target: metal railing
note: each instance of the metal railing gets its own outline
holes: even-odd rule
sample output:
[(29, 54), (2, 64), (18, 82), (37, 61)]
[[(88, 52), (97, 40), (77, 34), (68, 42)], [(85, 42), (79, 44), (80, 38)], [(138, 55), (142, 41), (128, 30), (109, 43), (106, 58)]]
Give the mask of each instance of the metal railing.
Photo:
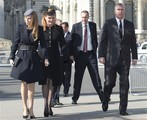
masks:
[(129, 78), (130, 85), (129, 90), (130, 94), (135, 95), (147, 95), (147, 79), (146, 74), (147, 76), (147, 64), (143, 64), (139, 63), (137, 65), (131, 66), (130, 73), (130, 77), (129, 75), (130, 79)]
[[(147, 95), (147, 76), (146, 78), (147, 72), (147, 63), (144, 62), (147, 61), (147, 60), (139, 60), (137, 65), (131, 65), (130, 72), (129, 81), (130, 85), (129, 92), (133, 95)], [(11, 66), (9, 62), (9, 58), (8, 60), (10, 53), (10, 51), (0, 51), (0, 67), (3, 66), (3, 67), (6, 66)], [(99, 64), (99, 69), (101, 70), (101, 74), (103, 74), (104, 70), (103, 72), (104, 66), (101, 64)], [(117, 82), (120, 80), (117, 78), (118, 81)], [(73, 66), (74, 68), (74, 65)]]

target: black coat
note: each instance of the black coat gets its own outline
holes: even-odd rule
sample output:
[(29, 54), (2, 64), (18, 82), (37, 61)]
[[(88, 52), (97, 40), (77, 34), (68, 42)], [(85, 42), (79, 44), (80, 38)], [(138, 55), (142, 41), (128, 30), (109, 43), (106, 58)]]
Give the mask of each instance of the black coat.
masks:
[(33, 38), (32, 37), (31, 32), (32, 31), (27, 29), (26, 24), (23, 24), (18, 26), (18, 29), (16, 33), (16, 37), (13, 43), (10, 55), (10, 59), (15, 59), (15, 54), (19, 57), (21, 61), (20, 62), (15, 68), (15, 65), (12, 69), (11, 74), (10, 76), (16, 79), (22, 80), (27, 82), (28, 83), (33, 83), (42, 80), (43, 76), (43, 72), (42, 67), (40, 62), (40, 58), (37, 51), (35, 50), (20, 50), (19, 48), (22, 44), (25, 45), (31, 45), (37, 48), (38, 47), (38, 43), (40, 40), (40, 44), (44, 52), (43, 53), (44, 58), (48, 58), (49, 57), (45, 54), (46, 52), (46, 46), (43, 32), (43, 28), (40, 26), (38, 27), (39, 31), (39, 36), (37, 40), (35, 42)]
[(60, 46), (61, 50), (64, 50), (66, 48), (66, 44), (65, 41), (62, 27), (57, 25), (55, 25), (51, 27), (51, 44), (50, 48), (48, 45), (49, 41), (49, 30), (48, 26), (45, 32), (44, 30), (45, 39), (47, 46), (48, 53), (49, 59), (49, 63), (50, 63), (48, 67), (43, 69), (45, 70), (45, 79), (40, 82), (40, 84), (45, 84), (46, 82), (46, 78), (48, 78), (52, 80), (53, 82), (53, 86), (57, 86), (61, 85), (62, 81), (62, 71), (61, 66), (62, 68), (61, 61), (61, 60), (59, 48)]
[[(133, 23), (127, 20), (124, 20), (124, 36), (122, 40), (121, 40), (118, 29), (118, 26), (115, 18), (108, 20), (107, 21), (103, 27), (100, 35), (99, 48), (98, 56), (101, 57), (105, 57), (106, 61), (109, 65), (116, 65), (118, 61), (120, 55), (120, 51), (125, 62), (129, 67), (130, 65), (131, 55), (132, 57), (132, 59), (137, 59), (137, 50), (136, 43), (135, 32)], [(132, 52), (132, 55), (131, 54)]]

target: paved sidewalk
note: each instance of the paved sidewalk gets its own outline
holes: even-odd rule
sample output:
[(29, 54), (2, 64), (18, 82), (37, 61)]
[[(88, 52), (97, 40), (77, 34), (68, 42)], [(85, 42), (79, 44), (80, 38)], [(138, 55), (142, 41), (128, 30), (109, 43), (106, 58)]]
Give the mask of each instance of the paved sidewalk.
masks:
[[(101, 105), (100, 100), (99, 100), (97, 95), (81, 95), (80, 97), (77, 105), (72, 105), (71, 102), (71, 96), (67, 97), (62, 97), (61, 95), (60, 101), (65, 105), (56, 106), (53, 108), (54, 116), (52, 117), (44, 118), (43, 115), (43, 100), (40, 92), (40, 95), (35, 97), (34, 109), (34, 113), (37, 118), (37, 120), (147, 120), (147, 96), (132, 96), (130, 93), (129, 96), (128, 113), (131, 115), (125, 116), (120, 116), (119, 113), (118, 109), (119, 103), (119, 95), (117, 94), (112, 94), (111, 99), (111, 101), (109, 105), (109, 109), (107, 112), (103, 112), (101, 108)], [(9, 100), (10, 99), (2, 100), (0, 102), (0, 120), (22, 120), (22, 108), (21, 99), (19, 98), (14, 98)]]

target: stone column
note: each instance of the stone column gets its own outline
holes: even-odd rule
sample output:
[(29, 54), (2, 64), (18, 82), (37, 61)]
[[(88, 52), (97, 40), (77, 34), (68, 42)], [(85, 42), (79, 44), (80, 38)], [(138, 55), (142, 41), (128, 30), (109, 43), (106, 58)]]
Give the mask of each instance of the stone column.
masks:
[[(57, 10), (56, 13), (56, 17), (57, 19), (61, 19), (62, 21), (62, 18), (61, 11)], [(53, 4), (60, 8), (60, 0), (54, 0), (54, 3)]]
[(101, 19), (100, 24), (101, 29), (103, 25), (105, 20), (105, 8), (104, 3), (105, 1), (104, 0), (100, 0), (100, 14), (101, 12), (100, 17), (101, 18), (100, 21)]
[(73, 14), (73, 9), (74, 5), (73, 4), (73, 0), (68, 1), (70, 2), (70, 14), (69, 12), (70, 17), (69, 15), (70, 19), (69, 23), (70, 27), (72, 26), (74, 17)]
[(94, 10), (94, 0), (89, 0), (89, 20), (92, 21), (94, 20), (94, 12), (93, 14)]
[(143, 7), (142, 0), (138, 0), (138, 4), (137, 17), (137, 24), (138, 34), (137, 38), (140, 42), (141, 38), (141, 35), (143, 31), (143, 23), (142, 25), (143, 21), (143, 10), (142, 5)]
[(124, 3), (124, 0), (119, 0), (119, 3)]
[(99, 10), (100, 6), (100, 0), (94, 0), (94, 21), (97, 25), (97, 29), (100, 29), (100, 17), (101, 19), (100, 12), (100, 8)]
[(62, 12), (63, 17), (63, 21), (67, 21), (68, 23), (68, 16), (67, 11), (68, 7), (67, 4), (67, 0), (63, 0), (63, 14)]

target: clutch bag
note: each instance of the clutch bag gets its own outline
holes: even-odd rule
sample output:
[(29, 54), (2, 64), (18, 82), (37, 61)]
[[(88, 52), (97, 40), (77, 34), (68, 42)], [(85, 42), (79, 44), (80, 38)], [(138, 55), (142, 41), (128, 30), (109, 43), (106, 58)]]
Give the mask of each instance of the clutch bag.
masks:
[(18, 56), (15, 56), (14, 62), (14, 66), (17, 67), (21, 60)]

